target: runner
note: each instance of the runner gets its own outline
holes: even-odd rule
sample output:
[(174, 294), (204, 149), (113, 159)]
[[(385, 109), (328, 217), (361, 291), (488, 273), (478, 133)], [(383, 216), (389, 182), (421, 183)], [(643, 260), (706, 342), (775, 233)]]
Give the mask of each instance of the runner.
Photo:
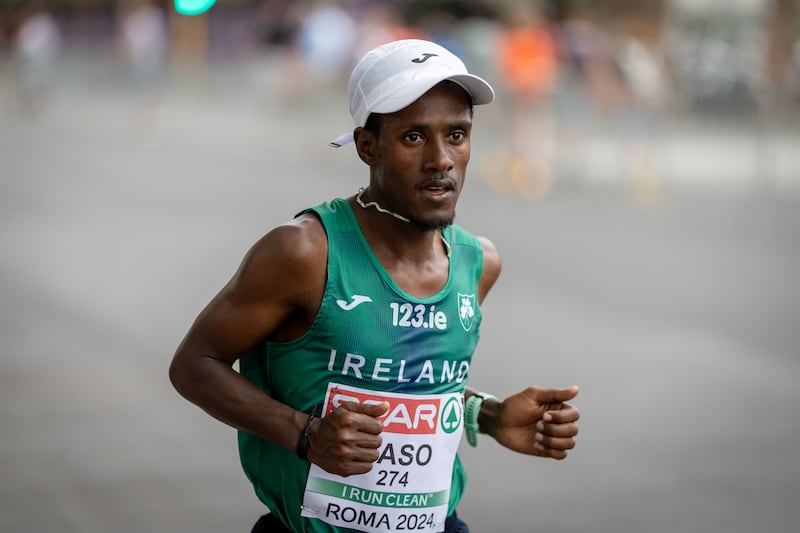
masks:
[(262, 516), (252, 531), (332, 532), (469, 531), (455, 511), (465, 487), (465, 474), (456, 452), (463, 432), (474, 447), (481, 432), (513, 451), (562, 460), (574, 446), (579, 412), (568, 403), (578, 394), (577, 388), (549, 389), (530, 387), (501, 401), (466, 387), (481, 322), (481, 304), (501, 272), (500, 256), (490, 240), (475, 236), (453, 222), (468, 163), (474, 105), (489, 104), (495, 96), (487, 81), (468, 73), (463, 63), (446, 49), (427, 41), (402, 39), (369, 51), (354, 68), (348, 90), (355, 130), (332, 141), (338, 147), (350, 142), (369, 169), (369, 184), (346, 199), (337, 198), (299, 213), (293, 220), (270, 231), (251, 248), (234, 277), (202, 311), (175, 354), (169, 374), (179, 392), (213, 416), (238, 429), (241, 463), (257, 494), (270, 512)]

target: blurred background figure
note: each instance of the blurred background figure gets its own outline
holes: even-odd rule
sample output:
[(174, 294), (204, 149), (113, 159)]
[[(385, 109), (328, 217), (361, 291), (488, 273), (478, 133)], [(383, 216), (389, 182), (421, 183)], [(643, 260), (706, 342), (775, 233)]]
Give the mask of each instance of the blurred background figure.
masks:
[(345, 8), (345, 3), (337, 0), (315, 0), (307, 3), (300, 2), (296, 4), (294, 15), (298, 19), (296, 36), (291, 51), (288, 76), (285, 89), (287, 98), (291, 101), (317, 92), (340, 81), (353, 62), (354, 52), (357, 43), (356, 22), (350, 11)]
[(312, 4), (310, 11), (304, 18), (300, 27), (298, 47), (304, 63), (312, 77), (322, 80), (328, 80), (338, 76), (347, 69), (351, 61), (353, 48), (356, 41), (355, 28), (355, 23), (351, 15), (340, 2), (332, 0), (318, 0)]
[(633, 20), (622, 27), (616, 41), (616, 59), (625, 88), (626, 102), (624, 108), (619, 157), (623, 162), (623, 171), (633, 198), (642, 205), (651, 205), (658, 200), (662, 190), (663, 176), (656, 155), (661, 138), (656, 117), (664, 111), (668, 96), (668, 85), (665, 73), (665, 59), (657, 37), (652, 31), (650, 26)]
[(55, 82), (54, 75), (54, 68), (61, 52), (61, 31), (56, 21), (41, 1), (29, 2), (30, 6), (23, 12), (20, 25), (13, 39), (13, 49), (17, 72), (17, 103), (21, 112), (28, 115), (34, 115), (42, 111), (48, 94)]
[(384, 43), (399, 39), (420, 38), (425, 38), (425, 33), (419, 29), (411, 26), (405, 21), (396, 4), (384, 2), (367, 1), (354, 12), (356, 19), (358, 41), (353, 55), (353, 59), (359, 58), (368, 51)]
[(790, 64), (789, 71), (788, 92), (790, 97), (796, 104), (800, 104), (800, 37), (794, 43), (792, 49), (792, 60)]
[(165, 13), (153, 0), (124, 0), (119, 11), (119, 44), (123, 62), (126, 68), (126, 80), (132, 93), (133, 107), (131, 118), (131, 127), (138, 131), (148, 131), (155, 127), (156, 121), (160, 87), (167, 70), (169, 53), (169, 38)]
[(558, 66), (557, 49), (548, 23), (543, 17), (538, 4), (525, 3), (517, 5), (506, 14), (506, 24), (497, 37), (495, 52), (501, 84), (506, 93), (500, 100), (505, 106), (511, 143), (488, 162), (493, 174), (489, 177), (492, 183), (501, 188), (507, 187), (527, 195), (537, 197), (547, 192), (551, 185), (552, 177), (550, 162), (553, 154), (552, 103)]
[(271, 49), (283, 49), (291, 43), (295, 36), (296, 28), (291, 16), (293, 0), (270, 0), (261, 2), (257, 7), (256, 16), (258, 32), (261, 42), (267, 51)]

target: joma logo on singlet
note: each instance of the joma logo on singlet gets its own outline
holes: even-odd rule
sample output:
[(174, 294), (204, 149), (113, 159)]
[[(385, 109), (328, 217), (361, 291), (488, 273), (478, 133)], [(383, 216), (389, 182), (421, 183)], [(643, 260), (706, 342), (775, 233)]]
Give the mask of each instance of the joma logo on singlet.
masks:
[(434, 329), (444, 330), (447, 329), (447, 315), (441, 310), (437, 310), (435, 305), (415, 304), (393, 302), (389, 304), (392, 314), (392, 325), (396, 327), (411, 328)]
[(350, 311), (362, 303), (370, 302), (374, 301), (370, 297), (356, 294), (351, 296), (351, 301), (349, 302), (345, 300), (340, 299), (336, 301), (337, 305), (342, 309), (346, 311)]

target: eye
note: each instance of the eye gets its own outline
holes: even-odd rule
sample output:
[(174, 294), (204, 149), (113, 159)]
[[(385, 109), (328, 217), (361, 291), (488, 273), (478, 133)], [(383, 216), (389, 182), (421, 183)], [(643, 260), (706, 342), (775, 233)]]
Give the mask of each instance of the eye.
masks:
[(422, 141), (422, 137), (419, 133), (413, 132), (409, 132), (404, 136), (404, 140), (411, 143), (417, 143), (421, 141)]
[(465, 140), (466, 138), (466, 133), (463, 131), (458, 130), (460, 131), (453, 131), (450, 135), (450, 139), (454, 142), (460, 142)]

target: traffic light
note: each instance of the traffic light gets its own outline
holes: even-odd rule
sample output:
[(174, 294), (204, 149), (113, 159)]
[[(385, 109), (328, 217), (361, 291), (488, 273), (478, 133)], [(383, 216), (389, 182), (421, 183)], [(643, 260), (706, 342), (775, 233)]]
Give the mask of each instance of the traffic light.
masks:
[(174, 0), (174, 5), (177, 12), (186, 15), (197, 15), (206, 11), (216, 3), (216, 0)]

